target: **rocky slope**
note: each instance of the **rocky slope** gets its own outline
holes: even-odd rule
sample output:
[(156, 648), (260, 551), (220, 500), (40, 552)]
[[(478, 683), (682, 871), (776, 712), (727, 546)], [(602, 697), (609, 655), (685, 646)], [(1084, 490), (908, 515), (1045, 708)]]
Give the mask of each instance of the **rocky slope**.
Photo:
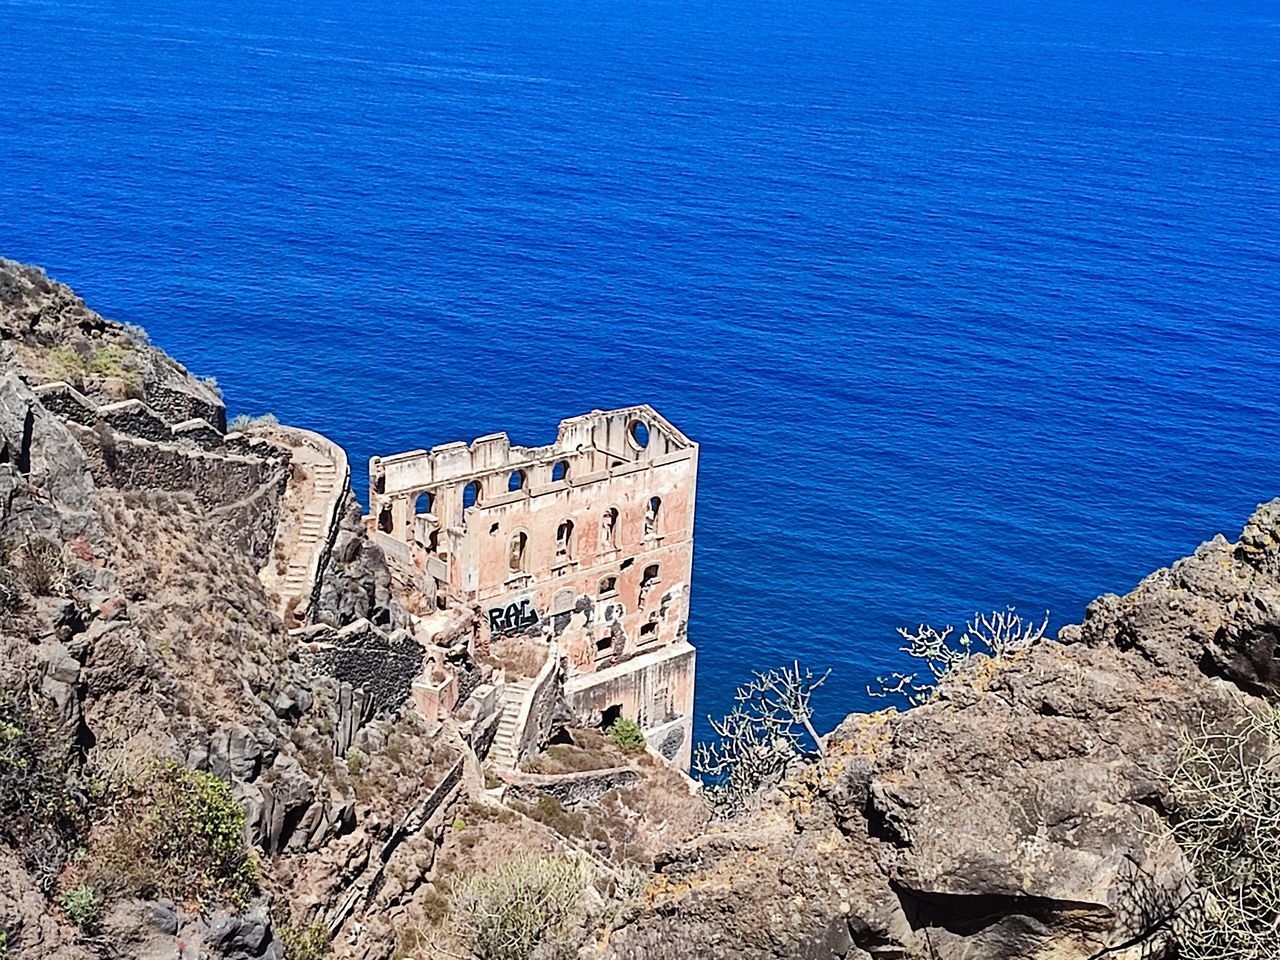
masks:
[(832, 735), (827, 757), (787, 780), (757, 814), (711, 832), (671, 852), (645, 897), (601, 952), (610, 957), (965, 958), (1128, 958), (1173, 956), (1170, 923), (1188, 904), (1196, 883), (1165, 825), (1170, 803), (1168, 782), (1183, 731), (1226, 725), (1280, 693), (1276, 654), (1280, 623), (1280, 500), (1259, 507), (1235, 544), (1218, 536), (1170, 568), (1153, 573), (1127, 596), (1103, 596), (1089, 606), (1084, 623), (1064, 628), (1059, 639), (1000, 660), (976, 659), (946, 678), (930, 703), (907, 711), (850, 716)]
[[(371, 955), (387, 956), (397, 938), (384, 876), (401, 858), (430, 863), (410, 848), (430, 839), (412, 819), (459, 768), (459, 746), (445, 737), (425, 737), (419, 719), (317, 669), (284, 628), (259, 578), (287, 468), (288, 453), (265, 443), (221, 436), (226, 414), (217, 391), (147, 344), (143, 334), (95, 315), (70, 291), (34, 269), (0, 260), (0, 767), (0, 957), (283, 957), (291, 932), (371, 914)], [(369, 613), (375, 590), (346, 571), (376, 566), (378, 557), (347, 533), (326, 598), (338, 627)], [(84, 887), (98, 902), (87, 912), (68, 894)], [(378, 615), (395, 620), (390, 598), (378, 594)], [(205, 837), (223, 816), (231, 829)]]

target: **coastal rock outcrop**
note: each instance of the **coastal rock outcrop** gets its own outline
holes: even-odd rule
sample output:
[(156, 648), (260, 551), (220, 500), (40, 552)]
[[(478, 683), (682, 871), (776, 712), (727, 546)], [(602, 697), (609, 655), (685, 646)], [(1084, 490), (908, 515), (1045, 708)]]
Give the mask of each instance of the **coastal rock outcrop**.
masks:
[(1065, 628), (1058, 639), (1001, 659), (975, 658), (945, 678), (929, 703), (907, 711), (851, 716), (831, 734), (827, 755), (781, 785), (762, 808), (672, 852), (640, 905), (613, 934), (605, 957), (817, 957), (1026, 958), (1160, 957), (1168, 951), (1171, 920), (1189, 901), (1197, 882), (1164, 823), (1170, 804), (1168, 780), (1183, 731), (1230, 722), (1277, 693), (1274, 655), (1280, 628), (1280, 500), (1259, 506), (1236, 544), (1219, 536), (1169, 568), (1155, 572), (1125, 597), (1106, 595), (1090, 605), (1083, 623)]
[[(353, 890), (371, 894), (388, 867), (400, 873), (424, 803), (439, 817), (455, 792), (440, 785), (458, 761), (458, 744), (430, 736), (405, 702), (418, 645), (399, 632), (407, 666), (396, 673), (397, 695), (381, 697), (335, 678), (329, 663), (305, 656), (258, 577), (272, 543), (290, 459), (289, 450), (260, 436), (224, 436), (225, 410), (216, 390), (149, 345), (143, 332), (103, 318), (41, 271), (0, 260), (0, 888), (0, 955), (7, 957), (283, 957), (282, 930), (318, 938), (324, 916), (361, 914)], [(402, 625), (404, 615), (384, 593), (389, 574), (357, 525), (347, 523), (341, 565), (350, 570), (340, 588), (330, 633), (348, 626), (358, 610)]]

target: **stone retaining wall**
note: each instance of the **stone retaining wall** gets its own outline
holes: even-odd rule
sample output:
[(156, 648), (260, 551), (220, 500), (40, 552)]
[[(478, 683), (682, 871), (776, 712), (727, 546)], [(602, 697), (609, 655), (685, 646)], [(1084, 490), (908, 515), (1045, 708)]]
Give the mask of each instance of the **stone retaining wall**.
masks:
[(542, 796), (552, 796), (566, 807), (580, 803), (594, 801), (611, 790), (630, 785), (642, 779), (640, 773), (631, 767), (617, 767), (605, 769), (554, 775), (534, 774), (502, 770), (499, 775), (507, 785), (506, 798), (534, 804)]

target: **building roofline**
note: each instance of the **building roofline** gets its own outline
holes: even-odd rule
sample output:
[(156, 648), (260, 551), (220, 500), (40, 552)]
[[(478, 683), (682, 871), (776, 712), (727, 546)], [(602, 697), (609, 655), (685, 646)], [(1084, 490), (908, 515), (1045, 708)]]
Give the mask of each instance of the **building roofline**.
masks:
[(698, 445), (648, 403), (642, 403), (608, 410), (595, 409), (590, 412), (561, 420), (558, 425), (555, 442), (541, 446), (525, 446), (511, 443), (509, 435), (504, 431), (480, 436), (471, 441), (451, 441), (435, 445), (428, 450), (421, 448), (389, 455), (374, 457), (373, 461), (384, 466), (466, 449), (473, 453), (483, 447), (492, 444), (505, 445), (511, 458), (535, 462), (556, 454), (573, 454), (577, 448), (570, 449), (571, 438), (583, 428), (589, 428), (610, 418), (630, 414), (650, 427), (660, 429), (675, 448), (693, 450)]

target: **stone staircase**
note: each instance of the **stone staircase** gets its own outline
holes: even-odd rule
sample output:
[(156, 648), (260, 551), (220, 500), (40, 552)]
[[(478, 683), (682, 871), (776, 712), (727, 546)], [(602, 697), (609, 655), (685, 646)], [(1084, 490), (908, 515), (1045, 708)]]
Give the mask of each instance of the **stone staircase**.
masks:
[[(345, 452), (324, 437), (302, 429), (281, 427), (272, 431), (272, 438), (289, 448), (295, 475), (285, 493), (286, 502), (305, 496), (295, 524), (282, 521), (276, 531), (277, 544), (272, 552), (287, 558), (284, 572), (277, 576), (269, 567), (263, 571), (264, 582), (277, 596), (281, 613), (290, 627), (306, 622), (314, 601), (317, 584), (326, 563), (336, 529), (349, 477)], [(306, 482), (305, 486), (295, 481), (299, 473)], [(287, 615), (292, 610), (295, 614), (294, 621), (290, 621)]]
[(305, 463), (312, 482), (312, 496), (303, 513), (285, 573), (279, 585), (279, 591), (282, 602), (304, 612), (310, 604), (318, 570), (317, 555), (327, 550), (332, 514), (330, 507), (339, 482), (336, 466), (328, 459)]
[(527, 716), (526, 705), (531, 698), (534, 682), (530, 677), (517, 681), (509, 681), (503, 689), (502, 698), (502, 716), (492, 745), (489, 752), (489, 757), (497, 766), (507, 769), (515, 769), (517, 765), (516, 751), (521, 730), (521, 717)]

